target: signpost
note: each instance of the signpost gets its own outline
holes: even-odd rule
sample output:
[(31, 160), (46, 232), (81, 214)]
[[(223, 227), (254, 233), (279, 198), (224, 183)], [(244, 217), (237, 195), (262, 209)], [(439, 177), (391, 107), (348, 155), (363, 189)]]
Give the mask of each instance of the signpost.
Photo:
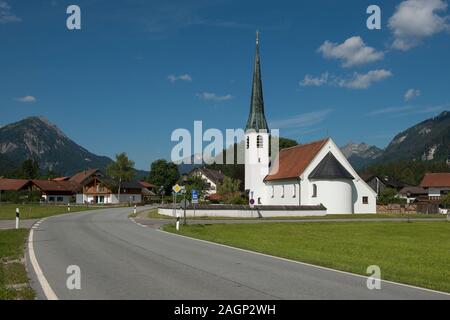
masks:
[(16, 229), (19, 229), (19, 225), (20, 209), (18, 208), (16, 208)]
[(194, 209), (194, 218), (195, 216), (195, 205), (198, 204), (198, 191), (194, 189), (192, 191), (192, 202)]
[(255, 200), (254, 199), (250, 199), (249, 202), (249, 203), (251, 210), (251, 216), (253, 219), (253, 209), (255, 204)]

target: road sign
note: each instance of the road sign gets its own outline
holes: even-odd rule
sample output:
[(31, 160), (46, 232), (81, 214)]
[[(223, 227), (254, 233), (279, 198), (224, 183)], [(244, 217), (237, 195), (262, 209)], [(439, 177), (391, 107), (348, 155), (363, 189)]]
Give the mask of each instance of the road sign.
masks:
[(180, 204), (182, 209), (186, 209), (189, 205), (190, 204), (188, 200), (185, 199), (181, 201)]
[(173, 186), (172, 189), (175, 193), (179, 193), (182, 189), (183, 188), (179, 185), (177, 184)]
[(192, 203), (194, 204), (198, 204), (198, 191), (196, 190), (192, 190)]
[(254, 199), (250, 199), (249, 204), (251, 208), (253, 208), (255, 203), (255, 200)]

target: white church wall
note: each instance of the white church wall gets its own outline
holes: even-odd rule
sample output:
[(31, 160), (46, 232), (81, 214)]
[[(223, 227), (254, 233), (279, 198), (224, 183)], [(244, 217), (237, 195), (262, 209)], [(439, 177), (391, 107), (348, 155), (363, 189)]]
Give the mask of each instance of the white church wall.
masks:
[[(345, 187), (346, 193), (346, 198), (339, 198), (334, 196), (335, 192), (331, 189), (329, 196), (331, 201), (327, 201), (330, 207), (329, 209), (325, 203), (323, 203), (328, 210), (328, 213), (345, 213), (349, 214), (354, 213), (376, 213), (376, 194), (374, 190), (361, 179), (337, 146), (330, 138), (323, 148), (319, 152), (303, 173), (301, 176), (301, 193), (302, 205), (313, 205), (318, 204), (316, 199), (312, 198), (313, 188), (312, 183), (308, 178), (309, 175), (330, 151), (336, 158), (355, 178), (351, 183), (353, 186), (349, 195), (348, 193), (349, 189)], [(348, 203), (349, 199), (353, 204), (353, 209), (348, 212), (337, 212), (344, 208), (345, 204), (339, 204), (339, 202), (343, 202)], [(327, 184), (321, 188), (329, 189), (332, 184)], [(367, 197), (367, 204), (363, 203), (363, 197)], [(318, 193), (320, 193), (320, 186), (318, 186)]]
[[(214, 217), (255, 218), (260, 218), (259, 213), (263, 218), (276, 217), (294, 217), (317, 216), (324, 216), (327, 214), (326, 210), (282, 210), (284, 209), (276, 210), (260, 210), (259, 212), (255, 209), (251, 210), (229, 209), (222, 209), (218, 208), (213, 210), (212, 209), (204, 210), (196, 210), (190, 209), (186, 210), (186, 217)], [(175, 214), (173, 208), (158, 208), (158, 213), (165, 216), (174, 217), (178, 216), (183, 217), (184, 215), (184, 210), (180, 209), (177, 209)]]
[[(352, 191), (353, 184), (349, 179), (334, 179), (332, 180), (313, 180), (310, 182), (311, 192), (311, 199), (310, 204), (317, 205), (323, 204), (327, 209), (328, 214), (353, 214)], [(313, 193), (314, 185), (316, 186), (316, 196), (314, 197)]]
[(286, 180), (282, 181), (272, 181), (266, 183), (266, 197), (265, 201), (262, 205), (300, 205), (300, 198), (299, 200), (300, 192), (300, 186), (298, 180)]

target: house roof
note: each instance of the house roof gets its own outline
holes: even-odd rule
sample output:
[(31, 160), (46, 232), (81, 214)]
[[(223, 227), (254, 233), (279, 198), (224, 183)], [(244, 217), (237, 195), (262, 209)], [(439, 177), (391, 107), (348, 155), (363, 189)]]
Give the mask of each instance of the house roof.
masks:
[(318, 153), (329, 140), (329, 138), (317, 141), (284, 149), (280, 151), (274, 166), (270, 170), (269, 174), (265, 177), (264, 181), (269, 181), (289, 179), (297, 178), (301, 175)]
[(399, 192), (399, 194), (406, 195), (420, 195), (427, 194), (427, 191), (423, 188), (419, 186), (409, 186), (402, 188)]
[(99, 171), (99, 169), (88, 169), (90, 170), (86, 170), (76, 173), (68, 180), (76, 183), (81, 184), (87, 179)]
[(121, 188), (126, 189), (142, 189), (143, 186), (142, 185), (139, 181), (130, 181), (128, 182), (122, 182), (121, 184)]
[(330, 151), (316, 167), (310, 174), (308, 177), (310, 179), (354, 179), (353, 175), (348, 172), (345, 168), (336, 158)]
[(450, 172), (448, 173), (426, 173), (420, 185), (420, 186), (425, 188), (434, 187), (446, 187), (450, 188)]
[(5, 191), (10, 191), (12, 190), (17, 191), (23, 189), (29, 182), (29, 180), (23, 179), (0, 179), (0, 190)]
[(220, 171), (219, 170), (215, 170), (202, 167), (204, 168), (198, 168), (193, 171), (199, 171), (209, 179), (215, 183), (219, 183), (223, 182), (224, 178), (224, 174)]
[(51, 180), (56, 181), (67, 181), (72, 177), (68, 176), (64, 176), (66, 177), (60, 177), (54, 178)]
[(142, 186), (143, 187), (149, 189), (158, 187), (156, 185), (149, 183), (145, 181), (139, 181), (139, 182)]
[(32, 180), (32, 183), (42, 191), (47, 192), (75, 192), (79, 185), (75, 183), (70, 181), (63, 181), (43, 180)]
[(376, 178), (384, 184), (385, 186), (396, 189), (399, 189), (410, 186), (408, 184), (398, 180), (392, 177), (386, 176), (370, 175), (364, 174), (359, 176), (362, 177), (365, 182), (369, 183), (372, 179)]

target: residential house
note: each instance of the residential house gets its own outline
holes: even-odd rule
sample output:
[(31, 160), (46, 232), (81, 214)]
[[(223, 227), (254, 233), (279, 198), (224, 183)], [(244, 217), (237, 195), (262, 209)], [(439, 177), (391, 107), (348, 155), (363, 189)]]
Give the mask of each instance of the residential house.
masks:
[(370, 175), (361, 175), (361, 176), (364, 180), (377, 194), (377, 195), (381, 194), (384, 190), (384, 189), (389, 188), (394, 189), (398, 192), (404, 188), (404, 187), (408, 187), (409, 185), (403, 182), (397, 180), (391, 177), (386, 176)]
[(202, 178), (205, 182), (207, 186), (207, 190), (206, 188), (205, 193), (208, 197), (209, 196), (217, 193), (217, 189), (218, 185), (222, 183), (224, 179), (224, 174), (220, 171), (203, 167), (201, 168), (197, 168), (193, 170), (190, 174), (190, 176), (196, 176)]
[(399, 191), (398, 196), (399, 198), (406, 199), (407, 204), (413, 203), (417, 201), (422, 198), (422, 197), (427, 195), (427, 191), (423, 188), (419, 186), (408, 186), (403, 188)]
[(41, 202), (63, 204), (73, 202), (75, 193), (78, 185), (72, 182), (68, 181), (41, 180), (40, 180), (34, 179), (36, 180), (31, 180), (32, 186), (32, 191), (40, 191), (41, 195)]
[(420, 185), (420, 186), (426, 190), (428, 195), (428, 199), (432, 201), (440, 201), (442, 197), (450, 192), (450, 173), (426, 173)]

